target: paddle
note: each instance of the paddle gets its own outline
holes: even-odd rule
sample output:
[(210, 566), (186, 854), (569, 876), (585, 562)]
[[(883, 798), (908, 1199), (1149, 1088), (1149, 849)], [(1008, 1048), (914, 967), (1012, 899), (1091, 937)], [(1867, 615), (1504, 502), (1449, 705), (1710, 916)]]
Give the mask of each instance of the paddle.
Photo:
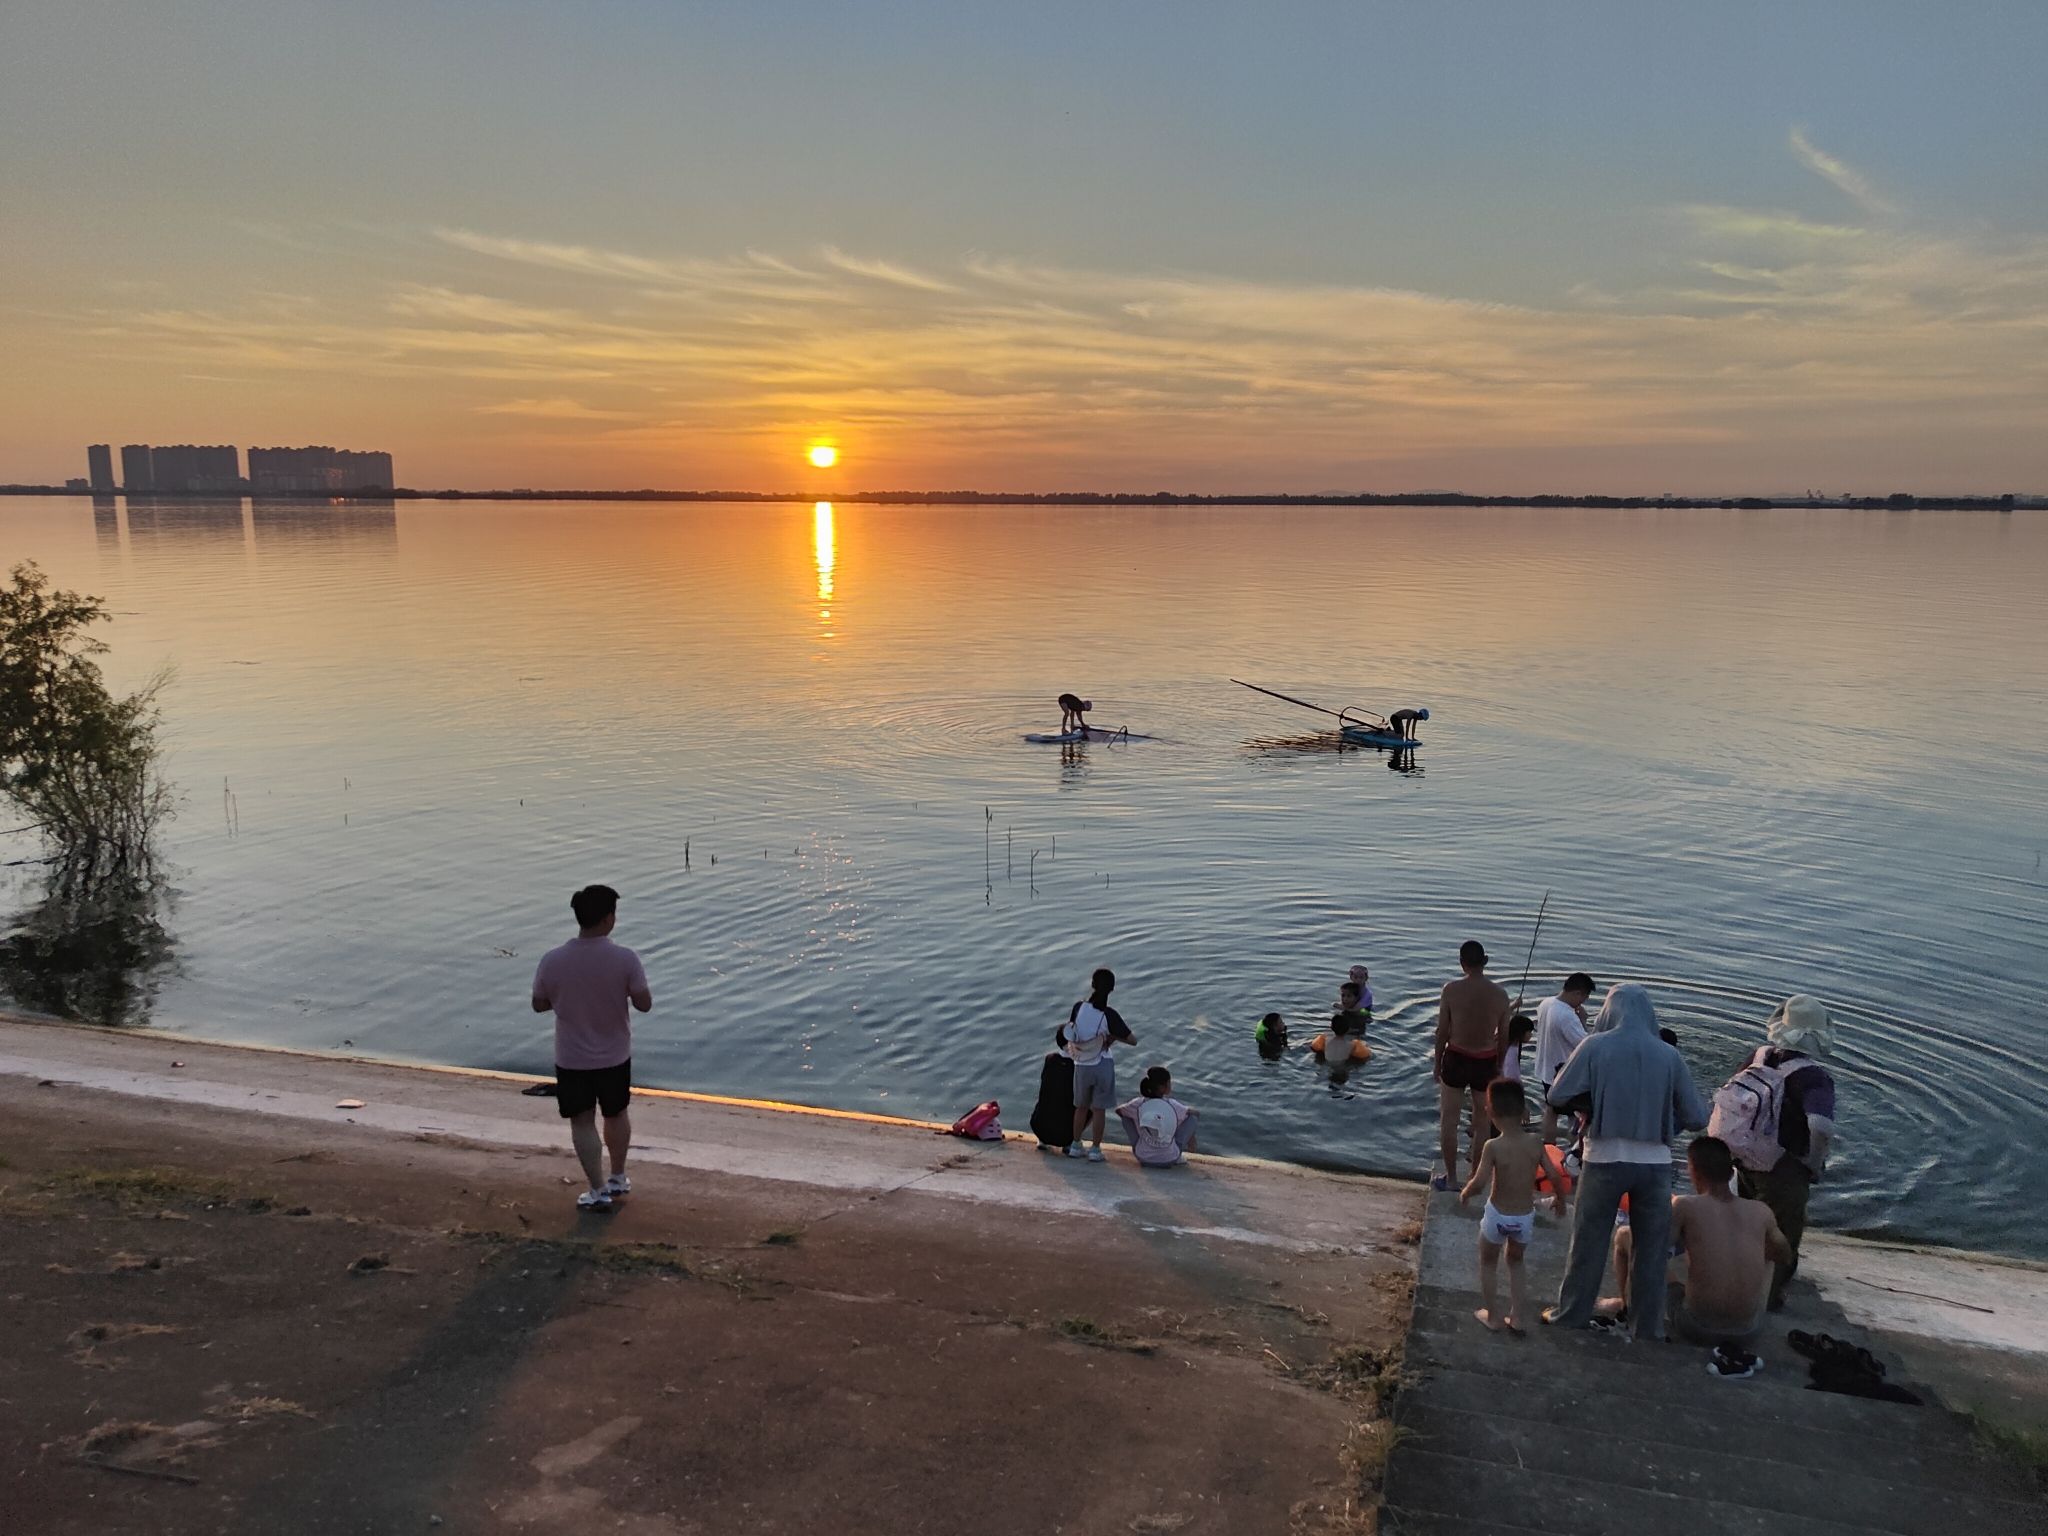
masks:
[[(1352, 712), (1348, 710), (1334, 710), (1298, 698), (1237, 679), (1228, 679), (1238, 685), (1314, 711), (1332, 715), (1342, 723)], [(1385, 722), (1381, 721), (1381, 728), (1385, 728)]]

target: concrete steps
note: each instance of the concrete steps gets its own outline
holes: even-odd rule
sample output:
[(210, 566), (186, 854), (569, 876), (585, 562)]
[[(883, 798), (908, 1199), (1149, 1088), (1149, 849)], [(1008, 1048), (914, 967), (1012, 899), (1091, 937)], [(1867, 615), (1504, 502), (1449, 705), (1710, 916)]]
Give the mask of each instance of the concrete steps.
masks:
[[(1702, 1349), (1532, 1326), (1523, 1340), (1489, 1332), (1476, 1323), (1476, 1218), (1439, 1193), (1429, 1205), (1407, 1360), (1412, 1383), (1393, 1409), (1402, 1433), (1388, 1464), (1382, 1530), (1414, 1536), (1664, 1536), (1773, 1536), (1789, 1528), (1820, 1536), (1968, 1531), (1974, 1536), (2048, 1536), (2048, 1509), (2024, 1477), (1983, 1450), (1963, 1422), (1934, 1402), (1918, 1408), (1809, 1390), (1805, 1361), (1783, 1342), (1791, 1326), (1853, 1338), (1855, 1330), (1808, 1299), (1766, 1334), (1761, 1375), (1736, 1383), (1710, 1377)], [(1553, 1300), (1569, 1240), (1563, 1226), (1546, 1224), (1529, 1265), (1531, 1312)]]

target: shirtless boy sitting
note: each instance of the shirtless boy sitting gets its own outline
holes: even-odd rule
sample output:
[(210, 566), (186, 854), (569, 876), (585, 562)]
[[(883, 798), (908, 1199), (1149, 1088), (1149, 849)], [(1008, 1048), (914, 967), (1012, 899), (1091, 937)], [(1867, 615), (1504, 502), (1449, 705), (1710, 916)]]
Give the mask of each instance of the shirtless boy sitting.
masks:
[[(1485, 1142), (1471, 1180), (1463, 1187), (1458, 1200), (1463, 1208), (1484, 1183), (1491, 1181), (1480, 1227), (1479, 1250), (1480, 1288), (1484, 1305), (1473, 1314), (1487, 1329), (1523, 1336), (1524, 1298), (1523, 1258), (1534, 1233), (1535, 1178), (1541, 1162), (1544, 1143), (1525, 1126), (1526, 1103), (1521, 1084), (1504, 1079), (1493, 1082), (1487, 1090), (1487, 1109), (1497, 1133)], [(1497, 1306), (1497, 1264), (1505, 1249), (1509, 1279), (1510, 1305), (1504, 1321)], [(1562, 1194), (1551, 1197), (1554, 1211), (1562, 1210)]]
[[(1762, 1329), (1773, 1266), (1789, 1257), (1790, 1247), (1769, 1208), (1761, 1202), (1739, 1198), (1729, 1189), (1735, 1166), (1729, 1146), (1718, 1138), (1703, 1136), (1691, 1142), (1686, 1153), (1694, 1194), (1673, 1198), (1672, 1245), (1684, 1255), (1683, 1281), (1673, 1277), (1667, 1314), (1672, 1337), (1715, 1348), (1709, 1368), (1714, 1374), (1734, 1378), (1750, 1376), (1762, 1364), (1749, 1349)], [(1621, 1228), (1615, 1238), (1615, 1267), (1625, 1297), (1632, 1252), (1629, 1229)]]

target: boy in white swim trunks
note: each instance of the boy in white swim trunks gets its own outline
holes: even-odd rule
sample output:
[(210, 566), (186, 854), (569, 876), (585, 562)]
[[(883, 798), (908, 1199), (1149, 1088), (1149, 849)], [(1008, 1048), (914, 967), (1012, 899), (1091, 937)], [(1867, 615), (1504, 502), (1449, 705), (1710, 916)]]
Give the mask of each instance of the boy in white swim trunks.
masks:
[[(1522, 1336), (1525, 1305), (1523, 1257), (1534, 1234), (1535, 1178), (1541, 1163), (1543, 1142), (1525, 1126), (1526, 1101), (1521, 1084), (1498, 1078), (1487, 1089), (1487, 1109), (1497, 1133), (1485, 1142), (1471, 1180), (1463, 1187), (1458, 1200), (1462, 1208), (1482, 1186), (1491, 1183), (1480, 1227), (1479, 1254), (1480, 1288), (1484, 1305), (1473, 1314), (1488, 1330)], [(1497, 1267), (1505, 1251), (1509, 1283), (1509, 1309), (1504, 1319), (1497, 1304)], [(1553, 1210), (1562, 1210), (1562, 1195), (1553, 1197)]]

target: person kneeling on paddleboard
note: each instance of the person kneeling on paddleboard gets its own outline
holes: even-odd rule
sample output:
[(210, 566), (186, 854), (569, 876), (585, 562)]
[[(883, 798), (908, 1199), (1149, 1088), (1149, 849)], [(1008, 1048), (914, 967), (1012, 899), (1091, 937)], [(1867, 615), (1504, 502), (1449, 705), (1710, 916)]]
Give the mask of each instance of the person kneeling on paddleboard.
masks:
[(1060, 734), (1065, 735), (1077, 731), (1086, 732), (1085, 713), (1093, 708), (1092, 701), (1083, 699), (1071, 693), (1062, 693), (1058, 698), (1057, 702), (1061, 710)]
[(1388, 717), (1388, 734), (1398, 739), (1409, 740), (1419, 739), (1415, 729), (1417, 722), (1429, 719), (1429, 710), (1425, 709), (1400, 709)]

